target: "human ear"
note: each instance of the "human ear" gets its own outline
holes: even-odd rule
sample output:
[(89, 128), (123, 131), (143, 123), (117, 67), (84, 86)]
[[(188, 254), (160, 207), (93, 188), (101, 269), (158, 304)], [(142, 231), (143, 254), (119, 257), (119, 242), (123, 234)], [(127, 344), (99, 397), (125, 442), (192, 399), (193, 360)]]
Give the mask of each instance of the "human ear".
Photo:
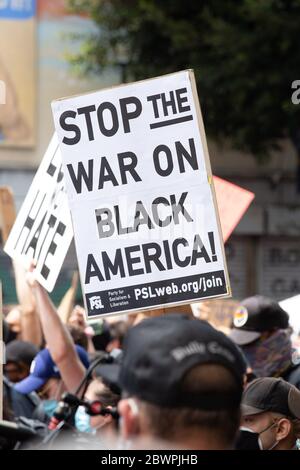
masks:
[(135, 409), (132, 405), (130, 399), (122, 399), (118, 405), (118, 411), (121, 417), (121, 434), (124, 439), (128, 439), (135, 435), (139, 434), (139, 423), (138, 414)]
[(276, 436), (276, 440), (280, 441), (286, 438), (289, 434), (291, 430), (291, 422), (286, 418), (282, 418), (284, 419), (280, 419), (277, 424)]

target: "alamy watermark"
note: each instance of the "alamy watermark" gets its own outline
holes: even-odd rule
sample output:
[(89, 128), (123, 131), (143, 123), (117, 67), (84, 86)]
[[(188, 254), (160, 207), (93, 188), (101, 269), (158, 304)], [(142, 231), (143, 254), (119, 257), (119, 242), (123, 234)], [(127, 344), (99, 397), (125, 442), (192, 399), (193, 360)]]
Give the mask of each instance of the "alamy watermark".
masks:
[(291, 100), (294, 105), (296, 105), (300, 104), (300, 80), (294, 80), (291, 85), (291, 88), (294, 90), (296, 90), (292, 93)]

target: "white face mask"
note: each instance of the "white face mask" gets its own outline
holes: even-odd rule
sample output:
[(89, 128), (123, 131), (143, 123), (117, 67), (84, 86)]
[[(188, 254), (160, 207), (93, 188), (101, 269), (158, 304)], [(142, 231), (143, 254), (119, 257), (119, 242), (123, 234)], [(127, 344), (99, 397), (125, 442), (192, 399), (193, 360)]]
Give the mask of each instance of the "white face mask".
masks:
[(91, 426), (91, 417), (87, 412), (84, 406), (79, 406), (75, 414), (75, 426), (78, 431), (85, 433), (96, 434), (96, 429)]
[(262, 431), (258, 433), (259, 437), (258, 439), (259, 443), (259, 446), (261, 450), (273, 450), (278, 444), (280, 442), (276, 440), (275, 441), (269, 448), (265, 449), (263, 447), (263, 445), (260, 437), (261, 435), (262, 434), (276, 425), (278, 425), (278, 422), (275, 422), (270, 425)]

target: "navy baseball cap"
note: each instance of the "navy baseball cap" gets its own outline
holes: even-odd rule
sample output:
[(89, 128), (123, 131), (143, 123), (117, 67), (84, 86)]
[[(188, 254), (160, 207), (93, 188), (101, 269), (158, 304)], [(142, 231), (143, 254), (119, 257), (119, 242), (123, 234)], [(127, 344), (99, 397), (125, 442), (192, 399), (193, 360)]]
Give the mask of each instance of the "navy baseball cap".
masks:
[[(20, 382), (16, 384), (14, 388), (20, 393), (27, 394), (37, 390), (41, 387), (46, 383), (48, 379), (53, 378), (61, 378), (58, 367), (57, 367), (52, 358), (48, 349), (46, 348), (38, 353), (32, 363), (31, 368), (30, 375)], [(89, 361), (87, 352), (80, 345), (75, 345), (76, 350), (79, 357), (81, 361), (86, 369), (89, 367)]]

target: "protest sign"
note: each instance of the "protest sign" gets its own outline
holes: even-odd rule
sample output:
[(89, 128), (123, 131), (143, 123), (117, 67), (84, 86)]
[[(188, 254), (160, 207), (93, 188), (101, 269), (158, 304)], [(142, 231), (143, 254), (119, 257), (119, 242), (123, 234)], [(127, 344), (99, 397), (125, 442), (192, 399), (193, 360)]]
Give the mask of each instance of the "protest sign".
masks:
[(289, 317), (289, 323), (293, 329), (296, 334), (299, 335), (300, 333), (300, 295), (297, 295), (286, 299), (279, 302), (279, 305), (288, 313)]
[(220, 217), (223, 236), (223, 241), (226, 242), (248, 208), (255, 197), (253, 193), (227, 181), (218, 177), (214, 176), (214, 181), (217, 201)]
[(36, 263), (37, 280), (50, 292), (52, 291), (69, 247), (73, 237), (72, 222), (65, 192), (65, 185), (62, 170), (61, 155), (59, 150), (56, 134), (51, 141), (26, 197), (5, 245), (4, 249), (7, 254), (27, 267), (33, 258)]
[[(150, 310), (149, 311), (135, 312), (135, 314), (129, 315), (130, 319), (129, 321), (132, 321), (132, 325), (136, 325), (142, 321), (146, 319), (169, 314), (174, 313), (174, 308), (170, 307), (166, 308), (158, 308)], [(177, 305), (176, 308), (176, 313), (179, 313), (191, 316), (192, 317), (194, 316), (191, 304), (185, 304), (183, 305)], [(110, 317), (111, 318), (118, 318), (118, 316)]]
[(193, 72), (184, 71), (165, 76), (78, 96), (54, 101), (52, 107), (62, 158), (69, 204), (72, 215), (74, 233), (81, 280), (88, 316), (143, 310), (155, 307), (186, 303), (197, 299), (228, 296), (230, 291), (222, 238), (206, 141)]

